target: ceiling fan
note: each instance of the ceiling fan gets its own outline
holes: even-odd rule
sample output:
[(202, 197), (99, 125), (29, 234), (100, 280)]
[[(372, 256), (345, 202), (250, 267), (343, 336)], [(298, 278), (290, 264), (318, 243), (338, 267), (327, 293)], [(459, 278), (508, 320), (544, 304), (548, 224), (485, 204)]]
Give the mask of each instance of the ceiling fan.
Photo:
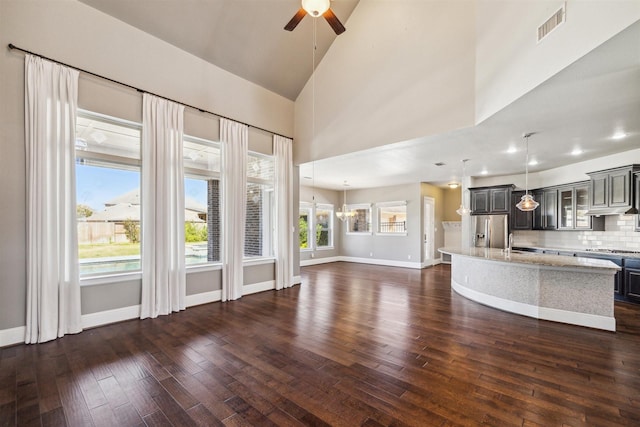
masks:
[(301, 2), (302, 6), (287, 24), (284, 29), (288, 31), (293, 31), (307, 13), (313, 17), (323, 16), (337, 35), (342, 34), (346, 29), (333, 12), (330, 7), (330, 0), (302, 0)]

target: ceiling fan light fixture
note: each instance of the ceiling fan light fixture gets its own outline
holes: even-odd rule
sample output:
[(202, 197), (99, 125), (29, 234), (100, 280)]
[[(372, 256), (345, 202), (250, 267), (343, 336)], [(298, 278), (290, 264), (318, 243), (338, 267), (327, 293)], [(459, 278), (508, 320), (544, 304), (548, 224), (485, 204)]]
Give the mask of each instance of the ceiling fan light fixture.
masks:
[(330, 0), (302, 0), (302, 7), (310, 16), (317, 17), (323, 15), (330, 7)]

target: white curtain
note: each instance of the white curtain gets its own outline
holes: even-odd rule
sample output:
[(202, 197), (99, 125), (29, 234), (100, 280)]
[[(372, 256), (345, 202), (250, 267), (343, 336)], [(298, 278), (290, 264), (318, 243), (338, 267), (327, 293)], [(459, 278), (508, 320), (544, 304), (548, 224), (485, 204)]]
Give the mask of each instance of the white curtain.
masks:
[(81, 332), (80, 289), (77, 238), (75, 181), (75, 139), (78, 75), (77, 71), (28, 54), (25, 59), (25, 130), (27, 185), (27, 309), (25, 343), (45, 342), (70, 333)]
[(223, 178), (222, 183), (223, 229), (222, 262), (223, 268), (222, 301), (241, 299), (243, 282), (243, 266), (245, 231), (248, 141), (248, 126), (221, 117), (220, 124), (220, 136), (222, 148), (222, 162)]
[(184, 214), (183, 121), (184, 106), (146, 93), (143, 97), (142, 166), (142, 292), (141, 319), (167, 314), (185, 309), (186, 279), (185, 261)]
[(291, 287), (293, 283), (293, 234), (294, 230), (293, 215), (293, 175), (292, 152), (292, 140), (275, 134), (273, 140), (275, 165), (276, 226), (276, 290)]

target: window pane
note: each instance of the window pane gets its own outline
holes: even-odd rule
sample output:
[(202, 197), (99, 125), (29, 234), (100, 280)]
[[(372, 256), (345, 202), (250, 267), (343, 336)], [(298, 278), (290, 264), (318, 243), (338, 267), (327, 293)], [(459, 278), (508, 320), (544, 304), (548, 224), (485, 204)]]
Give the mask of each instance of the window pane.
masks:
[(306, 249), (310, 248), (308, 238), (308, 234), (310, 223), (311, 216), (309, 208), (300, 208), (299, 213), (299, 243), (300, 249)]
[(77, 120), (76, 137), (76, 189), (78, 232), (78, 249), (81, 276), (123, 272), (140, 270), (140, 128), (112, 119), (81, 113)]
[(247, 183), (246, 202), (245, 244), (244, 257), (263, 257), (272, 256), (273, 252), (272, 239), (273, 232), (272, 228), (273, 202), (273, 185), (252, 183)]
[(220, 165), (220, 148), (216, 143), (191, 137), (185, 135), (184, 144), (185, 190), (185, 256), (187, 265), (201, 264), (220, 261), (220, 183), (219, 179)]
[(272, 156), (267, 156), (249, 153), (247, 160), (247, 176), (251, 182), (251, 178), (269, 181), (272, 182), (274, 179), (274, 161)]
[(399, 205), (397, 206), (387, 206), (378, 208), (379, 216), (379, 233), (406, 233), (406, 205)]
[(371, 208), (353, 208), (349, 210), (351, 210), (354, 214), (348, 220), (348, 232), (353, 233), (369, 233), (371, 230)]
[(320, 205), (316, 206), (315, 217), (316, 247), (319, 248), (333, 246), (333, 207)]

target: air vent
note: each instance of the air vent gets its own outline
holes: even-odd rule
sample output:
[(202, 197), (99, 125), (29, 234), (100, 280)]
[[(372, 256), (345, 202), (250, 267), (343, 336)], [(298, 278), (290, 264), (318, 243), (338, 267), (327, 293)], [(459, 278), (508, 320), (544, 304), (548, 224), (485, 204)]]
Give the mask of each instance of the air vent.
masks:
[(438, 166), (443, 166), (446, 164), (442, 162), (438, 162), (433, 165)]
[(565, 22), (566, 18), (566, 3), (545, 22), (538, 28), (537, 33), (537, 41), (540, 42), (555, 29), (560, 25)]

